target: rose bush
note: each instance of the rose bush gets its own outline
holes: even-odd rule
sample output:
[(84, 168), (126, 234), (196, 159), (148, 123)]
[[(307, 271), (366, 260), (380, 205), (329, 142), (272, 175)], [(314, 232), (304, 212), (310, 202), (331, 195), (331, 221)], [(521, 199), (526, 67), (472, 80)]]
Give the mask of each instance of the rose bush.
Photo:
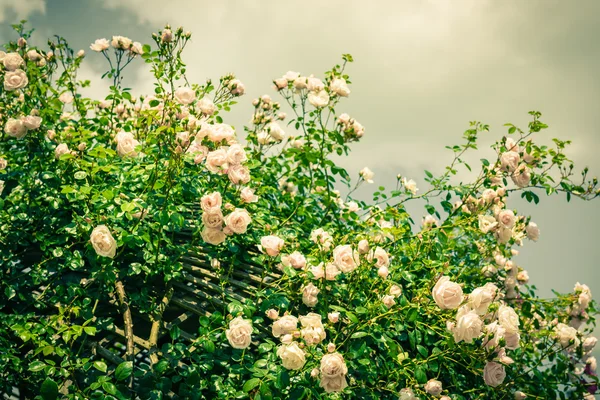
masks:
[[(577, 283), (573, 292), (550, 299), (538, 299), (526, 271), (517, 264), (518, 246), (540, 239), (540, 229), (523, 211), (507, 208), (508, 197), (516, 194), (537, 205), (541, 192), (591, 200), (598, 196), (597, 180), (588, 178), (586, 168), (578, 181), (564, 150), (569, 142), (554, 139), (555, 148), (535, 144), (536, 136), (547, 127), (535, 111), (526, 130), (507, 123), (508, 134), (495, 142), (493, 159), (484, 159), (473, 182), (454, 182), (460, 165), (468, 167), (463, 154), (477, 148), (477, 139), (490, 127), (475, 121), (464, 134), (465, 143), (450, 147), (454, 158), (440, 177), (426, 171), (427, 188), (419, 190), (416, 181), (400, 175), (392, 191), (380, 186), (369, 203), (352, 196), (358, 187), (377, 180), (372, 170), (365, 166), (355, 179), (332, 161), (332, 155), (344, 155), (367, 131), (355, 118), (341, 112), (341, 100), (351, 95), (351, 80), (345, 71), (350, 55), (320, 78), (290, 71), (272, 82), (281, 102), (264, 95), (252, 101), (252, 117), (245, 136), (224, 121), (225, 113), (245, 94), (245, 86), (231, 74), (203, 84), (188, 83), (182, 53), (192, 34), (168, 27), (153, 35), (153, 47), (122, 36), (94, 40), (91, 55), (73, 51), (60, 36), (48, 42), (48, 49), (29, 46), (31, 32), (17, 24), (18, 39), (0, 52), (0, 122), (3, 128), (0, 149), (0, 392), (11, 393), (15, 388), (25, 397), (59, 398), (362, 398), (366, 399), (589, 398), (597, 389), (596, 360), (591, 354), (597, 341), (591, 334), (597, 309), (588, 286)], [(78, 80), (77, 72), (86, 57), (106, 58), (111, 92), (104, 100), (89, 99), (80, 93), (90, 82)], [(155, 93), (137, 97), (124, 87), (126, 67), (132, 62), (146, 62), (155, 77)], [(405, 209), (406, 201), (424, 200), (426, 215), (412, 218)], [(183, 318), (167, 319), (174, 299), (189, 312)], [(105, 341), (121, 336), (122, 349), (108, 352)]]

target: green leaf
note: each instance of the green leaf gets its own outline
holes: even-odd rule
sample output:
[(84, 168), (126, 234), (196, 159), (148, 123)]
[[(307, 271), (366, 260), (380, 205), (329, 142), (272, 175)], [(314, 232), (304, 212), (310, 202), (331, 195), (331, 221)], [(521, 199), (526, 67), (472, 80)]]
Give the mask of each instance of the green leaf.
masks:
[(127, 361), (120, 364), (119, 364), (115, 370), (115, 379), (119, 381), (121, 381), (127, 379), (131, 374), (133, 370), (133, 364), (131, 361)]
[(415, 369), (415, 379), (421, 384), (425, 384), (427, 381), (427, 377), (425, 371), (422, 367), (421, 368), (420, 366)]
[(85, 333), (91, 336), (94, 336), (96, 332), (96, 328), (95, 327), (91, 327), (87, 326), (89, 327), (84, 327), (84, 329)]
[(44, 400), (53, 400), (58, 398), (58, 386), (52, 379), (48, 378), (42, 383), (42, 384), (40, 388), (40, 394)]
[(366, 336), (367, 336), (367, 332), (361, 331), (360, 332), (356, 332), (350, 337), (353, 339), (360, 338)]
[(249, 380), (243, 385), (243, 391), (245, 392), (249, 392), (259, 385), (261, 380), (258, 378), (253, 378)]
[(102, 387), (106, 393), (113, 395), (116, 395), (118, 390), (114, 384), (110, 382), (105, 382), (102, 385)]
[(7, 287), (4, 292), (7, 298), (8, 301), (16, 295), (16, 292), (13, 287)]
[(107, 370), (107, 366), (105, 362), (101, 361), (95, 361), (93, 364), (94, 368), (95, 368), (100, 371), (105, 373)]
[(41, 361), (33, 361), (29, 366), (28, 370), (32, 372), (38, 372), (44, 369), (47, 365), (47, 364)]
[(417, 345), (417, 350), (423, 357), (427, 357), (428, 353), (427, 349), (423, 346), (421, 345)]

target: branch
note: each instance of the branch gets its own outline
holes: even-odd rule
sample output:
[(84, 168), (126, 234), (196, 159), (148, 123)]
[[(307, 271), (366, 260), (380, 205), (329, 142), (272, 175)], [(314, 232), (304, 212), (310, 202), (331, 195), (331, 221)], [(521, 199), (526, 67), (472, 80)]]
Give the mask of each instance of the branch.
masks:
[(162, 320), (162, 316), (170, 301), (173, 294), (173, 288), (170, 286), (164, 296), (160, 303), (156, 312), (152, 319), (152, 323), (151, 330), (149, 338), (149, 342), (150, 348), (149, 348), (151, 364), (154, 365), (159, 361), (156, 353), (157, 349), (157, 342)]
[[(123, 315), (125, 332), (125, 336), (127, 341), (126, 350), (126, 360), (134, 363), (134, 344), (133, 323), (130, 309), (128, 305), (125, 290), (122, 282), (118, 280), (115, 284), (116, 291), (121, 305)], [(130, 387), (133, 387), (133, 374), (131, 374)]]

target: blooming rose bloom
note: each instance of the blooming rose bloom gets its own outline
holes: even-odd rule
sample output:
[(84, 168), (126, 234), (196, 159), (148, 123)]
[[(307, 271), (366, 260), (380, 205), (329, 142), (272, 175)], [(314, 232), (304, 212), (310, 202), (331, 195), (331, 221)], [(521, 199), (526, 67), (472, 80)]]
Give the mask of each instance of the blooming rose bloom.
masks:
[(94, 40), (96, 41), (90, 45), (90, 49), (97, 52), (101, 52), (108, 49), (110, 45), (109, 41), (105, 38), (101, 38), (101, 39)]
[(248, 212), (244, 209), (237, 208), (225, 217), (225, 223), (233, 232), (238, 234), (242, 234), (246, 232), (248, 226), (252, 220)]
[(331, 247), (333, 243), (333, 239), (332, 236), (321, 228), (319, 228), (311, 232), (310, 239), (315, 243), (321, 246), (323, 251), (328, 251)]
[(320, 291), (317, 287), (311, 283), (304, 287), (302, 294), (302, 300), (305, 305), (309, 307), (314, 307), (318, 302), (318, 295)]
[(556, 327), (556, 335), (562, 347), (565, 348), (573, 347), (574, 348), (578, 347), (580, 343), (578, 336), (578, 332), (575, 328), (562, 323), (558, 323)]
[(427, 393), (437, 397), (438, 396), (440, 395), (443, 389), (442, 388), (442, 384), (439, 380), (431, 379), (425, 384), (424, 388)]
[(115, 140), (117, 143), (117, 153), (122, 157), (136, 157), (139, 153), (134, 149), (141, 144), (136, 140), (131, 132), (121, 131), (115, 136)]
[(340, 313), (338, 312), (332, 312), (328, 313), (328, 320), (332, 323), (337, 323), (339, 320)]
[(382, 298), (382, 302), (388, 309), (392, 307), (392, 306), (396, 304), (395, 297), (391, 295), (386, 295)]
[(386, 279), (389, 274), (389, 269), (385, 266), (380, 266), (378, 270), (378, 276), (382, 278), (382, 279)]
[(270, 236), (265, 236), (261, 238), (261, 245), (258, 246), (260, 251), (272, 257), (277, 256), (280, 252), (284, 245), (283, 239), (273, 235), (268, 235)]
[(5, 133), (9, 136), (14, 137), (17, 139), (22, 139), (27, 133), (27, 128), (22, 120), (18, 119), (9, 118), (5, 125)]
[(19, 68), (24, 64), (24, 60), (23, 59), (19, 53), (13, 53), (15, 52), (11, 53), (5, 53), (4, 58), (3, 57), (2, 62), (7, 71), (14, 71)]
[(508, 242), (512, 237), (513, 233), (512, 229), (507, 228), (503, 227), (499, 227), (501, 228), (497, 230), (496, 235), (499, 243), (504, 243), (502, 244), (508, 243)]
[(290, 344), (280, 346), (277, 351), (277, 356), (281, 357), (282, 363), (285, 369), (292, 370), (297, 370), (302, 369), (306, 362), (305, 355), (304, 351), (295, 342)]
[(277, 310), (274, 309), (270, 309), (265, 312), (265, 313), (267, 317), (273, 320), (277, 320), (279, 318), (279, 314)]
[(65, 104), (69, 104), (73, 102), (74, 98), (72, 94), (68, 92), (64, 92), (59, 96), (59, 100), (63, 103)]
[(301, 75), (300, 74), (300, 73), (293, 71), (288, 71), (287, 73), (283, 75), (283, 79), (284, 77), (288, 82), (292, 82)]
[(99, 225), (93, 229), (90, 239), (92, 245), (94, 249), (99, 256), (113, 258), (115, 257), (116, 253), (117, 244), (110, 231), (105, 225)]
[(376, 262), (376, 267), (388, 267), (390, 263), (389, 260), (389, 256), (387, 252), (382, 248), (380, 247), (376, 247), (376, 249), (371, 253), (367, 257), (369, 261), (371, 261), (375, 260)]
[(281, 260), (283, 265), (287, 267), (292, 267), (296, 269), (303, 269), (306, 265), (306, 259), (303, 254), (297, 251), (295, 251), (288, 255), (282, 255)]
[(58, 159), (64, 154), (68, 154), (70, 151), (67, 145), (68, 144), (61, 143), (63, 144), (60, 144), (56, 147), (54, 152), (55, 154), (55, 158)]
[(206, 158), (206, 166), (209, 171), (215, 173), (222, 172), (220, 171), (226, 172), (228, 168), (228, 164), (227, 161), (228, 159), (226, 150), (222, 148), (209, 152)]
[(314, 92), (318, 92), (322, 91), (325, 87), (324, 84), (321, 79), (317, 78), (313, 76), (311, 76), (307, 78), (307, 83), (306, 83), (308, 90)]
[(237, 96), (242, 96), (245, 92), (245, 87), (241, 81), (237, 79), (234, 79), (229, 82), (228, 87), (229, 88), (232, 95)]
[(343, 272), (346, 273), (352, 272), (357, 267), (359, 263), (359, 259), (358, 254), (354, 251), (350, 245), (340, 245), (335, 248), (333, 252), (334, 262), (338, 269)]
[(330, 91), (342, 97), (347, 97), (350, 93), (350, 89), (349, 89), (345, 80), (341, 78), (336, 78), (331, 81), (330, 86)]
[(341, 273), (334, 263), (327, 263), (324, 269), (323, 264), (324, 263), (320, 263), (319, 265), (311, 267), (310, 271), (313, 275), (314, 279), (321, 279), (325, 278), (327, 280), (331, 281), (335, 280), (337, 276)]
[(536, 242), (539, 239), (540, 231), (536, 223), (530, 221), (526, 228), (526, 233), (528, 238), (531, 240)]
[(293, 80), (293, 85), (297, 92), (298, 91), (307, 88), (307, 78), (302, 76), (300, 76)]
[(233, 165), (228, 168), (227, 173), (230, 181), (234, 184), (247, 184), (250, 180), (250, 173), (248, 168), (244, 166), (240, 165)]
[(497, 193), (495, 190), (491, 189), (488, 188), (483, 191), (481, 197), (485, 202), (489, 204), (493, 202), (493, 200), (497, 197)]
[(273, 81), (277, 90), (281, 90), (288, 87), (288, 83), (287, 79), (283, 78), (278, 78)]
[(177, 89), (176, 88), (174, 95), (176, 100), (181, 104), (186, 105), (190, 104), (195, 100), (196, 96), (196, 94), (194, 90), (188, 87), (181, 87)]
[(374, 174), (368, 167), (364, 167), (359, 173), (360, 177), (368, 183), (373, 183), (373, 180)]
[(482, 321), (475, 311), (469, 309), (468, 306), (462, 306), (457, 313), (457, 322), (453, 330), (454, 339), (457, 343), (463, 341), (467, 343), (472, 343), (474, 339), (480, 337), (483, 325)]
[(258, 201), (258, 197), (254, 194), (254, 192), (251, 188), (247, 187), (244, 187), (240, 192), (240, 197), (244, 203), (251, 203), (256, 202)]
[(225, 241), (226, 237), (225, 233), (219, 229), (213, 229), (205, 227), (201, 233), (202, 239), (207, 243), (215, 245), (218, 245)]
[(432, 295), (437, 305), (442, 309), (455, 309), (459, 307), (463, 299), (463, 294), (462, 289), (458, 283), (451, 282), (449, 276), (442, 276), (435, 285), (432, 291)]
[(202, 210), (206, 212), (214, 212), (221, 209), (222, 203), (222, 195), (218, 192), (213, 192), (202, 196), (200, 202)]
[(483, 233), (487, 233), (495, 228), (498, 224), (496, 220), (493, 216), (485, 215), (487, 216), (481, 215), (478, 216), (479, 222), (479, 228)]
[(417, 195), (416, 194), (419, 189), (418, 189), (415, 181), (411, 179), (412, 180), (407, 180), (404, 176), (402, 179), (402, 183), (406, 190), (410, 191), (413, 195)]
[(507, 333), (518, 333), (520, 324), (518, 316), (512, 307), (504, 305), (501, 305), (498, 310), (497, 314), (498, 316), (498, 320), (501, 326), (505, 329)]
[(397, 297), (399, 297), (402, 293), (402, 287), (399, 286), (394, 284), (394, 285), (391, 286), (389, 291), (390, 295)]
[(495, 321), (485, 326), (486, 334), (486, 338), (483, 342), (483, 346), (487, 349), (492, 350), (496, 349), (499, 345), (501, 340), (505, 335), (505, 329), (496, 321)]
[(21, 120), (26, 128), (32, 130), (38, 129), (40, 127), (42, 120), (42, 118), (38, 116), (34, 116), (30, 115), (28, 116), (22, 117)]
[(269, 135), (271, 137), (277, 141), (282, 141), (285, 136), (285, 132), (277, 122), (270, 122), (265, 128)]
[(487, 362), (485, 366), (483, 371), (484, 381), (487, 385), (492, 387), (496, 387), (503, 383), (506, 376), (505, 367), (501, 364), (494, 362)]
[(310, 346), (318, 344), (326, 338), (326, 333), (323, 325), (321, 321), (321, 315), (312, 312), (304, 316), (300, 316), (299, 320), (302, 326), (301, 333), (302, 338), (305, 340), (306, 344)]
[(173, 38), (173, 34), (171, 30), (169, 29), (164, 29), (161, 33), (161, 41), (164, 43), (169, 43), (171, 42)]
[(133, 42), (133, 43), (130, 50), (134, 55), (139, 55), (143, 54), (143, 47), (141, 43), (139, 42)]
[(126, 37), (122, 36), (113, 36), (112, 38), (111, 45), (116, 49), (126, 50), (130, 48), (132, 45), (132, 40)]
[(468, 303), (469, 307), (475, 311), (479, 315), (485, 315), (490, 305), (494, 300), (496, 296), (498, 290), (497, 286), (492, 283), (488, 283), (481, 287), (476, 288), (472, 292), (468, 297)]
[(531, 178), (531, 171), (525, 164), (521, 164), (517, 169), (511, 176), (513, 183), (520, 188), (523, 188), (528, 186), (530, 182)]
[(519, 153), (512, 151), (508, 151), (501, 154), (500, 160), (501, 164), (501, 169), (512, 173), (517, 169), (520, 159)]
[(329, 97), (328, 93), (324, 90), (322, 90), (318, 92), (313, 92), (309, 93), (308, 98), (309, 102), (315, 107), (317, 108), (321, 108), (326, 107), (329, 103)]
[(251, 340), (251, 336), (253, 329), (251, 320), (245, 319), (241, 317), (237, 317), (230, 321), (229, 325), (229, 329), (226, 330), (226, 336), (231, 346), (236, 349), (244, 349), (250, 346)]
[(504, 337), (506, 344), (505, 344), (507, 349), (512, 350), (519, 348), (520, 344), (520, 335), (517, 331), (513, 333), (506, 333), (505, 332)]
[(323, 356), (320, 366), (321, 380), (320, 386), (328, 393), (342, 391), (347, 385), (345, 375), (349, 371), (341, 354), (337, 353), (331, 353)]
[(298, 318), (291, 315), (285, 315), (273, 323), (272, 329), (272, 333), (274, 337), (278, 338), (283, 335), (289, 334), (293, 334), (293, 332), (297, 330)]
[(20, 89), (28, 85), (28, 79), (26, 74), (23, 70), (17, 69), (14, 71), (9, 71), (5, 73), (4, 82), (4, 90), (9, 91)]
[(515, 224), (516, 218), (513, 211), (511, 210), (502, 210), (498, 215), (498, 221), (500, 225), (506, 228), (511, 229)]
[(425, 216), (422, 221), (422, 225), (423, 229), (428, 229), (434, 226), (436, 226), (438, 225), (438, 221), (433, 216), (428, 214), (428, 215)]
[(207, 115), (213, 115), (216, 110), (216, 109), (215, 105), (211, 99), (207, 97), (204, 97), (198, 101), (196, 105), (196, 107), (202, 114)]
[(399, 400), (418, 400), (418, 399), (411, 388), (404, 388), (400, 390)]
[(223, 215), (220, 209), (219, 210), (208, 212), (203, 212), (202, 217), (202, 221), (205, 227), (213, 229), (221, 229), (223, 222)]
[(361, 254), (367, 254), (370, 248), (369, 243), (367, 240), (363, 239), (364, 240), (360, 240), (358, 244), (358, 252)]

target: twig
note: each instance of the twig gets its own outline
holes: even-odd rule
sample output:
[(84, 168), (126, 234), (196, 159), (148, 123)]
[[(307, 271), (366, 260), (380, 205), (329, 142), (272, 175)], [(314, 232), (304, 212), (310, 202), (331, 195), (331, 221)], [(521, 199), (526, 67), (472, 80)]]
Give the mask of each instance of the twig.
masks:
[[(116, 290), (122, 310), (123, 315), (125, 332), (125, 336), (127, 341), (126, 350), (126, 360), (134, 363), (134, 344), (133, 323), (130, 309), (128, 305), (125, 290), (122, 281), (116, 281), (115, 286)], [(130, 387), (133, 388), (133, 374), (131, 374), (130, 383)]]

